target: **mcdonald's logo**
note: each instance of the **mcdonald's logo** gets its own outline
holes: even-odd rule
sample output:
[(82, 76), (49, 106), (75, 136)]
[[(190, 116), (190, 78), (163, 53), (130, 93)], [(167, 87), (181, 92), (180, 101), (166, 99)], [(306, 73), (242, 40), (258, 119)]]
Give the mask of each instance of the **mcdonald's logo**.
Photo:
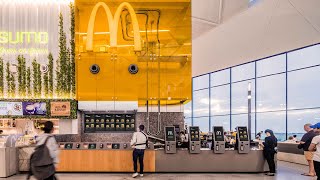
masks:
[(138, 21), (136, 14), (133, 8), (129, 3), (125, 2), (121, 3), (119, 7), (117, 9), (114, 18), (107, 4), (103, 2), (98, 2), (94, 7), (91, 13), (88, 25), (87, 31), (87, 35), (86, 50), (89, 51), (93, 51), (93, 34), (95, 21), (97, 12), (100, 7), (102, 7), (107, 16), (108, 20), (110, 35), (110, 47), (115, 47), (117, 46), (117, 42), (118, 24), (120, 20), (120, 16), (123, 9), (127, 9), (128, 10), (132, 20), (134, 36), (134, 51), (141, 51), (142, 49), (141, 44), (141, 40)]

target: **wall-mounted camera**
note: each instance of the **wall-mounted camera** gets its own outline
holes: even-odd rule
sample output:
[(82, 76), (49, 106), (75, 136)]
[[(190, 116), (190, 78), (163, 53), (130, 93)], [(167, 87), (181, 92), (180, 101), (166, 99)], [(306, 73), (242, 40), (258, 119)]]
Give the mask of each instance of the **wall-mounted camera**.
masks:
[(128, 70), (130, 74), (134, 74), (138, 73), (139, 70), (137, 65), (135, 64), (131, 64), (130, 66), (129, 64)]
[(90, 66), (90, 72), (93, 74), (95, 74), (99, 73), (100, 69), (99, 65), (95, 64), (94, 64)]

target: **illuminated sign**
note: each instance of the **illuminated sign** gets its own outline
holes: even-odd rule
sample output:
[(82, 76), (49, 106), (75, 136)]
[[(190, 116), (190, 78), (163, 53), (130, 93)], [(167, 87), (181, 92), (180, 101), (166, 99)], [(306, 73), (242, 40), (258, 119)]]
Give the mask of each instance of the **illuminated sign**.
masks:
[(110, 46), (112, 47), (116, 47), (117, 45), (117, 39), (118, 25), (120, 18), (121, 12), (122, 14), (123, 9), (127, 9), (128, 10), (131, 17), (132, 21), (134, 36), (134, 50), (136, 51), (140, 51), (142, 50), (141, 45), (141, 40), (138, 21), (136, 15), (136, 14), (133, 8), (129, 3), (125, 2), (121, 3), (119, 7), (117, 9), (114, 18), (107, 4), (103, 2), (98, 2), (94, 7), (91, 13), (88, 25), (87, 34), (87, 38), (86, 47), (87, 51), (92, 51), (93, 49), (93, 33), (96, 16), (97, 13), (99, 8), (102, 7), (104, 10), (108, 19), (109, 28), (110, 32)]
[(1, 32), (0, 33), (0, 44), (8, 44), (6, 43), (13, 44), (33, 43), (42, 44), (48, 44), (48, 32), (7, 32), (3, 31)]

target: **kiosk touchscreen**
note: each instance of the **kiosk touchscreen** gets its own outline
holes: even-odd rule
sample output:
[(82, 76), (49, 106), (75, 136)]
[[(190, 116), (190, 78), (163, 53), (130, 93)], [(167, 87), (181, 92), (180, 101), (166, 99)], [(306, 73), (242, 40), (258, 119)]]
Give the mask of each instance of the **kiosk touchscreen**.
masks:
[(213, 129), (213, 147), (214, 153), (221, 154), (225, 153), (225, 143), (223, 127), (221, 126), (214, 126)]
[(173, 126), (166, 126), (165, 129), (165, 153), (169, 154), (173, 154), (176, 153), (176, 140), (175, 127)]
[(197, 126), (190, 126), (189, 129), (190, 134), (189, 141), (190, 139), (189, 148), (189, 152), (192, 154), (196, 154), (200, 153), (200, 147), (201, 149), (200, 140), (200, 134), (199, 127)]
[(249, 153), (250, 149), (250, 144), (248, 131), (247, 127), (237, 127), (237, 135), (238, 147), (238, 151), (240, 154)]

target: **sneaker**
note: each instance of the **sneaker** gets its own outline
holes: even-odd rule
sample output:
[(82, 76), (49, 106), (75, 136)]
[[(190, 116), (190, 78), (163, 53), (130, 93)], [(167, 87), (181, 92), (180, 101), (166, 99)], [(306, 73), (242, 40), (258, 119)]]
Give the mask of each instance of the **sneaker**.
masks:
[(140, 173), (140, 177), (143, 177), (145, 175), (141, 174)]
[(132, 178), (136, 178), (139, 174), (138, 173), (134, 173), (132, 176)]
[(267, 176), (275, 176), (275, 174), (273, 173), (268, 173)]

